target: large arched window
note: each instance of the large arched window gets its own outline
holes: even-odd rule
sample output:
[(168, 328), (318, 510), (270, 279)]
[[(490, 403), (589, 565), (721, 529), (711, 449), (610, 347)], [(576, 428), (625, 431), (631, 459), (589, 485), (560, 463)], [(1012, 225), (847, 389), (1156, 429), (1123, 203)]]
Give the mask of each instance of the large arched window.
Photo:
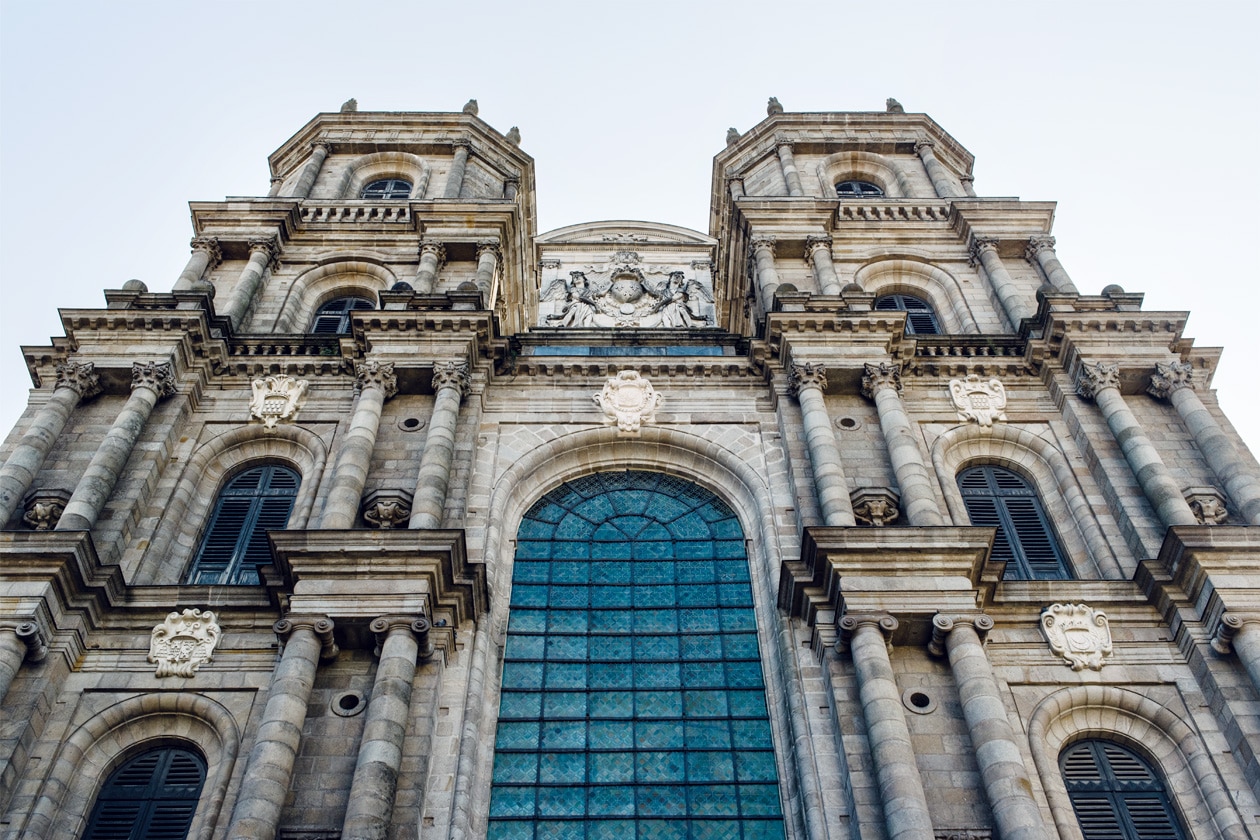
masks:
[(993, 560), (1006, 560), (1005, 580), (1047, 580), (1071, 578), (1060, 548), (1051, 530), (1044, 510), (1035, 490), (1019, 475), (1009, 470), (994, 466), (980, 466), (967, 469), (958, 475), (958, 483), (972, 526), (997, 528), (991, 556)]
[(220, 490), (212, 516), (202, 541), (188, 582), (194, 584), (257, 584), (259, 580), (258, 567), (272, 561), (267, 535), (268, 531), (284, 529), (293, 508), (300, 481), (299, 474), (287, 467), (268, 465), (245, 470)]
[(375, 309), (373, 301), (363, 298), (351, 296), (336, 298), (327, 302), (320, 307), (311, 325), (310, 332), (314, 334), (335, 335), (344, 335), (350, 333), (350, 317), (352, 312)]
[(409, 198), (412, 190), (412, 184), (406, 180), (395, 178), (388, 178), (373, 181), (364, 186), (361, 192), (361, 198), (367, 200), (405, 200)]
[(937, 335), (942, 333), (934, 311), (928, 303), (917, 297), (906, 294), (890, 294), (877, 298), (874, 305), (875, 311), (906, 311), (905, 334), (910, 335)]
[(1071, 746), (1060, 755), (1060, 768), (1085, 840), (1182, 840), (1185, 834), (1168, 798), (1163, 782), (1146, 761), (1133, 752), (1112, 742), (1101, 740), (1086, 740)]
[(527, 512), (518, 532), (490, 808), (490, 840), (541, 840), (545, 838), (784, 838), (783, 822), (742, 528), (730, 508), (711, 493), (690, 483), (655, 472), (601, 473), (572, 481), (547, 494)]
[(182, 840), (186, 837), (198, 804), (206, 774), (205, 763), (201, 756), (186, 749), (167, 747), (148, 751), (132, 759), (110, 775), (98, 797), (89, 819), (85, 840)]

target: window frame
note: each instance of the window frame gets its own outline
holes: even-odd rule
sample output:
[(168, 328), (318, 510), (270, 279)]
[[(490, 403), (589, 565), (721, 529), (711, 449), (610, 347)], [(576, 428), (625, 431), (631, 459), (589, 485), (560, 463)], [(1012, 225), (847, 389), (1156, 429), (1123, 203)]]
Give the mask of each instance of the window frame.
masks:
[[(1119, 831), (1124, 840), (1187, 840), (1188, 835), (1162, 774), (1155, 765), (1133, 749), (1107, 738), (1089, 738), (1071, 743), (1061, 750), (1058, 761), (1060, 773), (1084, 838), (1116, 836), (1111, 832)], [(1121, 774), (1109, 753), (1115, 753), (1128, 764)], [(1162, 808), (1165, 821), (1153, 820), (1152, 802)], [(1138, 825), (1139, 820), (1146, 823), (1145, 829), (1154, 828), (1159, 834), (1151, 834)], [(1135, 818), (1135, 805), (1143, 809), (1146, 813)], [(1092, 834), (1091, 829), (1108, 833)], [(1146, 778), (1138, 777), (1143, 772)]]
[[(389, 177), (375, 179), (365, 184), (359, 191), (359, 200), (380, 201), (402, 201), (409, 200), (414, 189), (414, 184), (404, 178)], [(375, 188), (379, 188), (379, 194), (372, 194)]]
[[(895, 311), (907, 313), (904, 331), (905, 335), (923, 336), (928, 335), (945, 335), (935, 309), (930, 302), (913, 294), (898, 292), (878, 295), (873, 304), (873, 311)], [(884, 301), (893, 301), (893, 307), (880, 307)], [(930, 326), (930, 331), (921, 330), (920, 326)], [(911, 302), (919, 308), (913, 308), (908, 302)]]
[[(884, 188), (872, 182), (860, 179), (843, 179), (834, 183), (833, 188), (838, 198), (856, 198), (860, 199), (886, 197), (886, 192)], [(854, 189), (854, 192), (841, 192), (841, 186), (848, 186)]]
[[(308, 329), (308, 334), (319, 335), (350, 335), (350, 320), (353, 312), (375, 310), (377, 306), (376, 302), (368, 298), (357, 295), (345, 295), (329, 299), (318, 307)], [(326, 319), (330, 322), (333, 317), (337, 317), (336, 330), (321, 329), (321, 320)]]
[[(265, 534), (272, 530), (282, 530), (291, 518), (302, 482), (301, 474), (290, 466), (277, 464), (265, 464), (248, 467), (238, 472), (216, 492), (213, 506), (185, 581), (189, 585), (257, 585), (262, 581), (258, 569), (271, 561)], [(292, 487), (272, 488), (273, 479), (284, 474), (292, 479)], [(255, 474), (260, 474), (256, 488), (236, 487)], [(267, 523), (279, 521), (283, 507), (283, 524), (280, 528), (268, 527)], [(208, 559), (206, 554), (220, 554), (223, 558)]]
[[(181, 744), (155, 746), (133, 755), (109, 774), (96, 796), (82, 836), (87, 840), (185, 840), (191, 828), (208, 778), (208, 761), (199, 751)], [(195, 784), (170, 784), (169, 779), (175, 764), (181, 758), (190, 759), (198, 778)], [(151, 760), (154, 764), (142, 786), (121, 784), (143, 762)], [(182, 833), (178, 825), (154, 826), (154, 819), (164, 817), (182, 820)], [(111, 818), (131, 819), (128, 827), (117, 821), (110, 826), (104, 822)], [(136, 806), (132, 814), (126, 814), (127, 805)], [(178, 809), (174, 814), (169, 804), (175, 804)], [(122, 805), (122, 812), (111, 807)], [(190, 768), (185, 767), (181, 770), (186, 773)]]
[[(968, 467), (957, 473), (956, 482), (971, 524), (975, 527), (992, 527), (996, 529), (991, 558), (1000, 560), (1004, 554), (1006, 561), (1003, 581), (1072, 580), (1075, 576), (1034, 483), (1009, 468), (993, 464), (982, 464)], [(964, 486), (972, 477), (982, 474), (985, 488)], [(985, 501), (992, 503), (992, 510), (983, 510)]]

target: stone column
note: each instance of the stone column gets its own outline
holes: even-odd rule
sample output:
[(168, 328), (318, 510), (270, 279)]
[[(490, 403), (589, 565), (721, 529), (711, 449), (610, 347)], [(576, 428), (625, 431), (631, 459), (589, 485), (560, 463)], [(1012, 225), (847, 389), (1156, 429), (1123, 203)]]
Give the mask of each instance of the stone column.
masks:
[(1260, 614), (1244, 614), (1227, 612), (1222, 617), (1211, 640), (1212, 648), (1222, 655), (1228, 655), (1231, 650), (1236, 653), (1248, 674), (1256, 690), (1260, 692)]
[(408, 721), (418, 655), (429, 655), (429, 623), (424, 617), (402, 616), (385, 616), (372, 621), (370, 628), (377, 636), (380, 659), (365, 722), (341, 836), (345, 840), (384, 840), (388, 835)]
[(964, 174), (960, 176), (960, 178), (964, 192), (969, 197), (977, 197), (974, 187), (974, 176), (970, 174)]
[(90, 530), (98, 518), (131, 454), (138, 437), (159, 399), (175, 393), (174, 371), (170, 363), (146, 362), (132, 364), (131, 395), (104, 438), (74, 490), (56, 526), (56, 530)]
[(1056, 241), (1054, 237), (1046, 235), (1037, 235), (1030, 238), (1025, 251), (1025, 258), (1028, 262), (1038, 264), (1046, 277), (1048, 283), (1060, 292), (1072, 294), (1079, 294), (1078, 290), (1057, 257), (1055, 250)]
[(393, 363), (369, 360), (355, 363), (357, 386), (360, 391), (348, 432), (340, 448), (331, 479), (329, 492), (318, 527), (322, 529), (345, 529), (353, 527), (357, 517), (377, 435), (384, 402), (397, 393), (397, 384)]
[(470, 152), (470, 141), (466, 139), (459, 139), (453, 142), (454, 153), (443, 194), (443, 198), (450, 199), (458, 199), (461, 191), (465, 172)]
[(316, 142), (311, 145), (311, 155), (302, 172), (297, 183), (294, 188), (293, 197), (301, 199), (305, 199), (309, 197), (319, 173), (330, 151), (330, 145), (325, 142)]
[(902, 386), (900, 378), (900, 364), (865, 364), (862, 382), (862, 394), (876, 404), (881, 428), (900, 490), (902, 505), (911, 526), (939, 526), (945, 524), (938, 505), (931, 478), (918, 444), (916, 433), (900, 397)]
[(444, 264), (446, 256), (443, 244), (439, 242), (426, 240), (419, 245), (419, 264), (413, 285), (417, 293), (424, 294), (432, 294), (440, 268)]
[(68, 361), (57, 365), (57, 377), (52, 396), (36, 415), (30, 426), (0, 470), (0, 529), (4, 526), (18, 509), (51, 448), (56, 442), (64, 428), (70, 414), (81, 400), (94, 396), (100, 392), (99, 376), (94, 372), (94, 365), (90, 362), (79, 363)]
[(934, 142), (922, 139), (915, 143), (915, 151), (919, 156), (924, 164), (928, 175), (938, 196), (942, 198), (953, 198), (961, 195), (946, 167), (939, 162), (934, 153)]
[(840, 295), (842, 287), (834, 267), (832, 251), (833, 239), (829, 236), (809, 236), (806, 240), (805, 247), (807, 263), (812, 263), (820, 287), (821, 295)]
[(993, 626), (993, 619), (983, 614), (951, 616), (939, 614), (933, 618), (933, 634), (930, 650), (936, 656), (947, 655), (956, 684), (975, 755), (1000, 840), (1046, 840), (1049, 836), (1039, 808), (1031, 793), (1031, 781), (1018, 746), (1017, 736), (1007, 717), (995, 675), (982, 645), (982, 638)]
[(493, 308), (495, 302), (492, 298), (494, 287), (494, 279), (499, 263), (501, 255), (498, 239), (490, 239), (479, 242), (477, 250), (477, 259), (478, 263), (474, 281), (483, 296), (482, 305), (488, 309)]
[(785, 139), (779, 138), (776, 142), (776, 150), (780, 162), (781, 170), (789, 196), (798, 197), (804, 195), (802, 184), (794, 159), (793, 149), (791, 142)]
[(509, 177), (504, 180), (503, 195), (504, 200), (511, 201), (515, 201), (519, 193), (520, 181), (520, 177)]
[(263, 274), (274, 262), (279, 252), (278, 241), (275, 236), (249, 239), (250, 256), (249, 260), (227, 300), (221, 313), (230, 319), (233, 329), (240, 330), (244, 317), (248, 312), (263, 284)]
[(728, 191), (733, 201), (737, 201), (740, 198), (745, 197), (745, 188), (743, 176), (733, 175), (727, 178)]
[(173, 291), (185, 291), (191, 289), (195, 283), (203, 278), (207, 270), (218, 265), (221, 260), (221, 252), (218, 239), (214, 237), (196, 237), (191, 240), (190, 245), (193, 250), (188, 262), (173, 286)]
[(1154, 446), (1127, 405), (1119, 389), (1119, 365), (1099, 363), (1092, 365), (1083, 363), (1077, 384), (1077, 392), (1081, 397), (1096, 402), (1150, 503), (1165, 526), (1184, 525), (1198, 525), (1198, 521)]
[(824, 365), (812, 363), (793, 364), (791, 368), (791, 391), (800, 402), (810, 459), (824, 524), (828, 526), (855, 526), (856, 522), (840, 455), (823, 395), (827, 384)]
[(0, 704), (2, 704), (12, 683), (24, 661), (28, 659), (33, 662), (43, 661), (47, 652), (47, 645), (38, 625), (32, 621), (24, 621), (14, 625), (0, 625)]
[(934, 836), (924, 791), (889, 655), (886, 638), (898, 627), (897, 619), (886, 613), (860, 615), (846, 614), (839, 622), (841, 645), (847, 644), (853, 660), (870, 750), (878, 782), (889, 840), (933, 840)]
[(436, 397), (417, 478), (409, 527), (413, 529), (436, 529), (441, 527), (453, 455), (455, 432), (461, 400), (468, 394), (470, 384), (469, 367), (466, 362), (449, 361), (436, 364), (432, 384)]
[(970, 249), (971, 261), (972, 265), (981, 264), (1013, 329), (1017, 331), (1022, 320), (1035, 314), (1035, 309), (1024, 297), (1005, 268), (997, 252), (999, 239), (991, 237), (973, 237)]
[(227, 834), (228, 840), (274, 840), (280, 816), (291, 784), (293, 768), (298, 751), (309, 698), (319, 661), (334, 659), (338, 651), (332, 635), (333, 621), (323, 616), (290, 616), (275, 623), (273, 630), (281, 637), (288, 637), (283, 653), (273, 675), (263, 716), (250, 754)]
[(752, 237), (750, 244), (753, 252), (756, 268), (757, 282), (760, 292), (764, 311), (768, 314), (773, 310), (774, 295), (780, 283), (775, 266), (775, 237), (771, 236), (761, 235)]
[(285, 178), (274, 176), (270, 178), (268, 197), (275, 197), (279, 195)]
[(1155, 398), (1169, 400), (1178, 412), (1208, 464), (1224, 485), (1230, 500), (1240, 515), (1251, 525), (1260, 525), (1260, 478), (1248, 469), (1248, 463), (1235, 447), (1220, 425), (1204, 405), (1196, 393), (1192, 367), (1189, 363), (1173, 362), (1168, 364), (1158, 363), (1147, 392)]

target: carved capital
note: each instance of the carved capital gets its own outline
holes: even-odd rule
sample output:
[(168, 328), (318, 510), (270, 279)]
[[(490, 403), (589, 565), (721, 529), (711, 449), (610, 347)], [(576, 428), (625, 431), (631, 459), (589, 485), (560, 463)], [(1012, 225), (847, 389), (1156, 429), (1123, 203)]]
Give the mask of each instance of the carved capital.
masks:
[(999, 242), (996, 237), (973, 236), (969, 246), (969, 253), (970, 265), (973, 267), (983, 262), (982, 256), (987, 253), (991, 253), (996, 254)]
[(810, 388), (816, 388), (820, 391), (825, 392), (827, 385), (825, 364), (819, 363), (807, 363), (792, 363), (790, 370), (790, 391), (793, 396), (799, 397), (801, 391)]
[(431, 625), (428, 619), (422, 616), (404, 615), (389, 615), (379, 617), (373, 620), (369, 626), (370, 631), (376, 636), (377, 644), (375, 654), (380, 657), (382, 648), (390, 634), (398, 631), (414, 633), (418, 642), (418, 651), (421, 658), (431, 655), (432, 647), (429, 637)]
[(467, 153), (471, 153), (471, 141), (469, 137), (465, 136), (461, 136), (453, 139), (451, 142), (453, 148), (457, 153), (461, 148)]
[(36, 663), (45, 660), (48, 650), (48, 634), (40, 621), (35, 616), (29, 620), (19, 620), (16, 624), (8, 623), (0, 626), (0, 630), (6, 629), (15, 634), (20, 642), (26, 646), (25, 660)]
[(833, 246), (833, 240), (831, 236), (821, 236), (811, 235), (806, 238), (805, 243), (805, 259), (807, 263), (812, 261), (816, 252), (820, 250), (826, 251), (827, 257), (831, 258), (831, 250)]
[(1174, 391), (1183, 388), (1195, 389), (1195, 383), (1193, 379), (1193, 366), (1187, 362), (1173, 362), (1171, 363), (1156, 363), (1156, 372), (1152, 375), (1150, 384), (1147, 391), (1150, 395), (1158, 399), (1169, 399)]
[(169, 362), (134, 362), (132, 366), (132, 378), (131, 387), (133, 391), (139, 387), (144, 387), (154, 391), (159, 399), (169, 396), (175, 393), (176, 388), (173, 367)]
[(301, 629), (307, 629), (315, 634), (321, 645), (319, 657), (321, 661), (330, 661), (338, 656), (339, 649), (333, 637), (334, 623), (328, 616), (307, 615), (291, 615), (274, 622), (273, 631), (284, 640), (294, 632)]
[(256, 253), (260, 253), (265, 254), (269, 262), (274, 260), (279, 252), (279, 246), (277, 236), (269, 236), (252, 238), (247, 241), (251, 257)]
[(326, 140), (315, 140), (309, 145), (312, 153), (322, 152), (326, 157), (331, 151), (331, 144)]
[(355, 361), (356, 384), (360, 391), (373, 387), (382, 391), (386, 400), (397, 394), (397, 379), (395, 374), (393, 362), (383, 362), (375, 360)]
[(776, 237), (769, 235), (756, 235), (751, 238), (750, 245), (754, 253), (768, 252), (771, 257), (775, 257)]
[(971, 626), (982, 643), (994, 624), (993, 618), (982, 613), (953, 614), (949, 615), (939, 613), (934, 616), (932, 636), (929, 646), (929, 652), (935, 656), (943, 656), (946, 652), (946, 640), (949, 634), (959, 626)]
[(81, 400), (90, 398), (101, 392), (99, 377), (94, 370), (94, 363), (90, 362), (79, 363), (69, 361), (56, 364), (56, 377), (55, 389), (67, 388), (77, 392)]
[(432, 387), (435, 393), (445, 388), (453, 388), (457, 390), (461, 398), (468, 394), (470, 386), (470, 371), (469, 364), (464, 361), (446, 361), (435, 363), (432, 381)]
[(1110, 388), (1120, 389), (1119, 365), (1099, 362), (1092, 365), (1087, 363), (1083, 364), (1077, 380), (1077, 392), (1083, 399), (1094, 400), (1101, 391)]
[(1035, 235), (1030, 237), (1025, 250), (1025, 258), (1028, 262), (1032, 263), (1037, 261), (1037, 255), (1041, 252), (1047, 250), (1053, 252), (1056, 244), (1056, 240), (1053, 236), (1045, 235)]
[(1234, 639), (1245, 626), (1260, 624), (1260, 614), (1227, 612), (1221, 616), (1210, 641), (1212, 648), (1221, 655), (1227, 655), (1234, 651)]
[(929, 139), (923, 138), (918, 138), (914, 145), (915, 153), (921, 157), (928, 156), (934, 156), (934, 151), (935, 143)]
[(490, 254), (497, 260), (501, 260), (501, 253), (499, 240), (497, 238), (480, 240), (477, 244), (477, 248), (476, 255), (479, 262), (485, 254)]
[(440, 268), (446, 261), (446, 251), (443, 243), (432, 240), (425, 240), (419, 244), (418, 253), (421, 258), (430, 255), (436, 257), (438, 267)]
[(221, 262), (222, 256), (219, 240), (217, 237), (207, 236), (195, 237), (190, 241), (190, 247), (194, 252), (199, 251), (207, 253), (210, 259), (209, 267), (213, 268)]
[(877, 364), (865, 363), (861, 387), (862, 395), (873, 400), (880, 389), (891, 387), (898, 393), (902, 392), (901, 371), (901, 364), (881, 362)]
[(889, 613), (881, 612), (877, 613), (847, 613), (837, 621), (838, 639), (836, 645), (838, 653), (849, 650), (853, 638), (859, 629), (866, 627), (874, 627), (883, 635), (887, 647), (890, 651), (892, 646), (891, 636), (899, 627), (899, 621)]

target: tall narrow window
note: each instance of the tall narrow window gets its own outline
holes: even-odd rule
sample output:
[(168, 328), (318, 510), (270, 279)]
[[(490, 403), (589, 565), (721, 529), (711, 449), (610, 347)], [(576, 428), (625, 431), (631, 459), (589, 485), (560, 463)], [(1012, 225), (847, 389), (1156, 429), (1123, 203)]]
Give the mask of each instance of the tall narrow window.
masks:
[(257, 584), (260, 580), (257, 568), (272, 561), (266, 533), (285, 528), (294, 504), (300, 480), (296, 472), (285, 467), (268, 465), (247, 470), (234, 477), (219, 493), (211, 519), (202, 541), (189, 581), (194, 584)]
[(958, 483), (972, 526), (997, 528), (991, 559), (1007, 561), (1004, 578), (1010, 580), (1038, 580), (1067, 579), (1072, 578), (1036, 492), (1022, 477), (1011, 471), (996, 466), (981, 466), (968, 469), (959, 474)]
[(199, 755), (180, 748), (161, 748), (146, 752), (127, 762), (108, 778), (90, 815), (85, 840), (184, 840), (194, 816), (205, 778), (205, 763)]
[(891, 294), (877, 298), (874, 307), (876, 311), (906, 311), (905, 333), (909, 335), (939, 335), (941, 331), (934, 311), (928, 303), (914, 296), (905, 294)]
[(1185, 834), (1168, 798), (1163, 782), (1143, 758), (1117, 744), (1102, 740), (1087, 740), (1069, 747), (1060, 757), (1061, 771), (1085, 840), (1182, 840)]
[(342, 335), (350, 333), (350, 317), (352, 312), (375, 309), (375, 305), (371, 300), (357, 297), (344, 297), (331, 300), (321, 306), (316, 315), (309, 332), (315, 334)]
[(361, 193), (361, 199), (405, 200), (409, 198), (412, 190), (412, 183), (402, 179), (382, 179), (371, 182), (364, 187)]
[(681, 838), (781, 840), (784, 830), (742, 528), (733, 513), (717, 496), (695, 485), (655, 472), (600, 473), (565, 484), (545, 496), (527, 514), (519, 529), (503, 675), (490, 812), (490, 840)]

